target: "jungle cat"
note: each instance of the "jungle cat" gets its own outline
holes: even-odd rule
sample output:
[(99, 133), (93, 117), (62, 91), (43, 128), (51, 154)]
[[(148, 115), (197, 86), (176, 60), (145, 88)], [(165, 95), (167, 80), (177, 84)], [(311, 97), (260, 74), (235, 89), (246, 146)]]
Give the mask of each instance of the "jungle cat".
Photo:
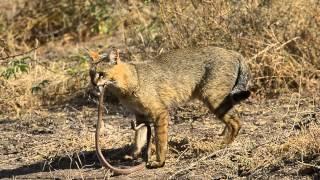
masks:
[[(225, 123), (225, 128), (221, 134), (225, 136), (225, 142), (230, 143), (234, 140), (238, 133), (241, 126), (239, 116), (231, 109), (237, 104), (250, 96), (250, 92), (247, 87), (250, 76), (249, 70), (242, 56), (236, 52), (217, 47), (204, 47), (202, 48), (188, 48), (175, 50), (160, 55), (154, 59), (142, 62), (122, 62), (119, 57), (118, 50), (113, 49), (108, 56), (106, 63), (94, 63), (90, 69), (90, 75), (92, 84), (96, 86), (104, 86), (119, 99), (121, 103), (135, 113), (137, 124), (146, 123), (154, 125), (154, 133), (156, 152), (156, 161), (148, 160), (147, 166), (151, 168), (164, 167), (168, 143), (168, 133), (169, 109), (180, 105), (192, 99), (196, 98), (203, 102), (216, 117)], [(143, 145), (145, 144), (146, 130), (142, 128), (140, 132), (138, 129), (136, 137), (134, 156), (139, 154)]]

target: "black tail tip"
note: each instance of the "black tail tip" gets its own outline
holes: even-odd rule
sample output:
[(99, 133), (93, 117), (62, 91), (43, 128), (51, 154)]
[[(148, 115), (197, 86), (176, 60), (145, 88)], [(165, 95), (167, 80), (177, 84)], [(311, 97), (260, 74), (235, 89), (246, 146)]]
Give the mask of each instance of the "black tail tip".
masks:
[(241, 91), (239, 92), (238, 92), (232, 95), (234, 101), (239, 102), (244, 100), (250, 97), (251, 93), (250, 91)]

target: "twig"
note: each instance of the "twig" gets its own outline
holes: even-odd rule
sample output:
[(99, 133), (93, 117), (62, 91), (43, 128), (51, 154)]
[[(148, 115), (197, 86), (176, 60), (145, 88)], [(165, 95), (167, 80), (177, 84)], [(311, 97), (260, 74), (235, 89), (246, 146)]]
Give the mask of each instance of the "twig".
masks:
[(29, 50), (28, 51), (13, 55), (5, 57), (0, 58), (0, 61), (3, 61), (8, 59), (15, 58), (15, 57), (24, 55), (29, 53), (39, 48), (37, 47), (39, 46), (36, 47)]
[(222, 151), (231, 150), (229, 149), (221, 149), (212, 153), (207, 156), (205, 156), (201, 158), (197, 161), (193, 163), (192, 163), (187, 167), (183, 169), (181, 169), (177, 171), (168, 178), (169, 179), (173, 179), (175, 175), (176, 175), (184, 171), (190, 170), (191, 169), (197, 165), (201, 162), (218, 154), (219, 153), (224, 152)]
[[(266, 52), (275, 47), (280, 43), (278, 42), (275, 43), (270, 45), (266, 47), (266, 48), (259, 52), (257, 54), (250, 58), (250, 60), (256, 59), (257, 57)], [(278, 50), (285, 46), (287, 44), (300, 38), (298, 35), (297, 37), (295, 37), (283, 43), (279, 46), (275, 49)]]
[(308, 166), (319, 169), (320, 171), (320, 166), (314, 165), (315, 164), (306, 163), (299, 161), (297, 161), (298, 163)]
[(278, 43), (273, 43), (275, 44), (272, 44), (266, 47), (266, 48), (259, 52), (257, 54), (250, 58), (250, 60), (256, 59), (257, 57), (264, 53), (268, 51), (274, 47), (278, 45)]
[(278, 50), (280, 49), (289, 43), (296, 40), (300, 38), (299, 36), (295, 37), (285, 42), (275, 49)]
[(190, 149), (189, 147), (187, 148), (180, 154), (176, 160), (176, 162), (178, 162), (182, 156), (183, 155)]

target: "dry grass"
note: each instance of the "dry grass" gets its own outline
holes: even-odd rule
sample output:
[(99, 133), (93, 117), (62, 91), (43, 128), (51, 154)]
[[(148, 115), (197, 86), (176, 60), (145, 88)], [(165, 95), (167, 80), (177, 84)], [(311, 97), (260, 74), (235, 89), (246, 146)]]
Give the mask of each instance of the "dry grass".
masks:
[(304, 158), (307, 157), (311, 156), (318, 155), (320, 154), (320, 129), (319, 125), (315, 124), (311, 124), (311, 127), (307, 129), (303, 130), (303, 132), (295, 136), (288, 138), (287, 142), (286, 142), (279, 147), (275, 148), (275, 153), (281, 156), (284, 156), (289, 159), (295, 159), (297, 158), (301, 160), (299, 161), (304, 161)]
[[(218, 136), (223, 126), (213, 121), (207, 110), (201, 109), (201, 105), (193, 104), (180, 109), (174, 115), (170, 131), (169, 152), (166, 167), (159, 169), (146, 171), (128, 176), (139, 179), (158, 175), (164, 178), (239, 178), (248, 176), (252, 178), (263, 178), (267, 176), (278, 178), (300, 178), (309, 174), (300, 170), (305, 166), (312, 167), (317, 173), (320, 165), (320, 127), (319, 90), (320, 64), (317, 57), (320, 57), (319, 13), (318, 2), (312, 0), (282, 1), (253, 0), (249, 1), (202, 1), (198, 0), (186, 1), (119, 1), (115, 2), (107, 0), (91, 1), (47, 1), (37, 0), (33, 1), (15, 0), (0, 6), (8, 10), (0, 12), (0, 54), (1, 58), (29, 50), (37, 44), (40, 48), (21, 56), (0, 61), (0, 74), (10, 67), (9, 63), (27, 57), (28, 72), (17, 72), (11, 78), (0, 77), (0, 105), (1, 137), (6, 141), (1, 141), (10, 153), (4, 157), (1, 166), (30, 164), (43, 159), (48, 165), (60, 162), (59, 158), (66, 156), (72, 161), (76, 160), (75, 154), (94, 150), (93, 137), (95, 110), (85, 107), (95, 105), (88, 98), (87, 92), (90, 87), (88, 79), (88, 64), (80, 48), (87, 47), (102, 50), (114, 45), (124, 49), (129, 60), (139, 60), (152, 57), (171, 49), (192, 46), (215, 45), (238, 51), (244, 55), (251, 68), (253, 76), (252, 87), (254, 94), (250, 102), (241, 107), (240, 114), (244, 120), (242, 130), (234, 143), (229, 146), (223, 146)], [(107, 146), (117, 148), (127, 145), (133, 137), (129, 130), (127, 119), (120, 118), (111, 121)], [(77, 178), (90, 174), (85, 164), (79, 163), (77, 171), (71, 171), (61, 177), (68, 178)], [(70, 105), (70, 99), (82, 93), (82, 98), (87, 104), (83, 106), (78, 104)], [(7, 140), (16, 144), (11, 150)], [(15, 153), (21, 157), (20, 161), (13, 157)], [(124, 113), (118, 109), (111, 113)], [(58, 170), (52, 174), (63, 172), (62, 168)], [(101, 36), (90, 39), (97, 34)], [(100, 6), (101, 2), (108, 6)], [(89, 171), (94, 173), (96, 168)], [(7, 118), (11, 122), (6, 124)], [(52, 126), (53, 130), (47, 129)]]
[(300, 86), (315, 92), (319, 86), (319, 70), (320, 64), (317, 58), (320, 54), (319, 44), (320, 40), (318, 33), (320, 19), (318, 18), (319, 10), (312, 0), (304, 1), (300, 0), (296, 1), (270, 1), (258, 0), (237, 2), (229, 1), (195, 1), (164, 1), (160, 2), (161, 16), (164, 20), (167, 40), (166, 44), (171, 47), (178, 47), (212, 45), (220, 46), (239, 51), (247, 58), (253, 73), (253, 90), (262, 93), (278, 93), (287, 92), (291, 90), (297, 90)]
[(61, 60), (54, 62), (45, 61), (39, 62), (35, 52), (33, 55), (34, 58), (27, 59), (28, 68), (28, 72), (19, 72), (15, 73), (15, 77), (11, 77), (8, 79), (1, 77), (2, 86), (0, 87), (1, 97), (0, 103), (1, 113), (6, 113), (20, 115), (18, 114), (30, 112), (42, 106), (52, 105), (60, 102), (64, 102), (81, 92), (85, 92), (85, 88), (89, 85), (87, 69), (88, 67), (87, 61), (82, 57), (73, 58), (70, 56), (66, 58), (68, 62)]
[(66, 42), (75, 41), (82, 41), (93, 35), (101, 33), (109, 33), (113, 28), (117, 27), (110, 16), (113, 12), (114, 8), (110, 2), (105, 0), (91, 1), (87, 0), (83, 1), (78, 0), (72, 1), (62, 0), (56, 1), (44, 0), (37, 0), (33, 1), (23, 1), (19, 3), (23, 6), (19, 6), (15, 13), (11, 16), (4, 14), (5, 23), (3, 23), (7, 32), (1, 34), (0, 38), (6, 41), (10, 50), (20, 50), (30, 46), (34, 46), (38, 43), (42, 44), (53, 40), (62, 39)]
[[(210, 129), (210, 131), (204, 131), (204, 126), (198, 123), (194, 126), (200, 131), (192, 132), (188, 132), (187, 127), (176, 128), (180, 131), (184, 128), (184, 133), (173, 133), (170, 143), (171, 153), (176, 154), (172, 157), (174, 164), (172, 167), (170, 178), (196, 178), (200, 173), (202, 177), (238, 178), (240, 177), (261, 178), (265, 177), (274, 178), (296, 178), (300, 175), (301, 178), (311, 172), (316, 173), (319, 169), (320, 161), (319, 157), (320, 153), (319, 138), (320, 123), (318, 119), (320, 113), (318, 105), (314, 106), (312, 102), (308, 104), (302, 102), (311, 100), (307, 97), (291, 98), (284, 97), (275, 101), (263, 101), (264, 109), (254, 109), (262, 106), (260, 105), (250, 106), (250, 109), (243, 110), (246, 115), (243, 131), (234, 143), (224, 148), (212, 133), (221, 130), (217, 130), (216, 126), (211, 126), (207, 124), (205, 127)], [(300, 107), (297, 112), (296, 106)], [(201, 173), (201, 169), (206, 169), (202, 172)]]
[[(27, 56), (26, 63), (28, 67), (28, 73), (19, 72), (13, 73), (11, 78), (0, 77), (1, 86), (0, 91), (2, 98), (0, 101), (0, 113), (5, 114), (9, 112), (19, 114), (21, 110), (27, 111), (31, 111), (45, 105), (62, 103), (76, 94), (83, 93), (88, 89), (88, 64), (81, 48), (87, 47), (99, 49), (117, 45), (122, 46), (125, 44), (129, 47), (137, 46), (128, 50), (129, 59), (141, 60), (139, 56), (130, 53), (138, 52), (155, 41), (155, 34), (161, 32), (153, 28), (159, 19), (155, 19), (155, 12), (152, 11), (153, 6), (140, 2), (123, 3), (122, 1), (115, 3), (106, 0), (92, 1), (67, 1), (63, 0), (57, 1), (24, 1), (20, 0), (20, 6), (13, 2), (3, 6), (10, 10), (7, 6), (11, 7), (15, 10), (1, 12), (2, 23), (5, 30), (0, 30), (0, 73), (5, 72), (10, 66), (10, 62), (18, 61)], [(83, 43), (75, 46), (71, 43), (85, 41), (87, 38), (99, 34), (106, 34), (99, 40), (94, 40), (90, 43)], [(106, 37), (111, 37), (110, 33), (114, 33), (115, 39), (111, 40), (112, 44), (106, 42)], [(41, 47), (26, 54), (22, 53), (30, 50), (33, 46)], [(143, 39), (143, 46), (138, 46), (145, 34), (151, 37)], [(23, 55), (5, 59), (20, 53)], [(34, 89), (40, 89), (35, 93)]]
[[(320, 124), (319, 120), (320, 115), (319, 106), (313, 103), (319, 101), (319, 97), (313, 99), (295, 94), (291, 96), (282, 96), (278, 99), (259, 101), (251, 100), (253, 104), (242, 104), (242, 129), (235, 142), (227, 146), (221, 144), (221, 139), (218, 135), (223, 129), (222, 124), (217, 122), (207, 111), (203, 111), (195, 118), (189, 115), (197, 113), (192, 106), (185, 106), (182, 113), (175, 115), (174, 119), (185, 119), (181, 121), (173, 121), (170, 128), (169, 150), (166, 167), (154, 170), (147, 170), (129, 175), (129, 178), (139, 179), (157, 177), (166, 179), (171, 178), (209, 178), (213, 177), (228, 178), (239, 178), (243, 177), (260, 178), (266, 177), (275, 178), (286, 178), (290, 179), (310, 177), (320, 164), (319, 140)], [(4, 153), (4, 160), (0, 162), (1, 167), (15, 166), (28, 163), (35, 164), (44, 163), (44, 167), (51, 169), (52, 176), (76, 178), (81, 174), (85, 177), (99, 177), (102, 173), (108, 176), (111, 174), (93, 166), (97, 161), (94, 157), (93, 131), (96, 118), (96, 108), (83, 106), (78, 111), (77, 104), (69, 104), (63, 106), (59, 106), (48, 112), (44, 110), (23, 115), (12, 123), (1, 126), (1, 137), (5, 139), (1, 141), (9, 152), (14, 152), (20, 157), (19, 161), (9, 153)], [(126, 147), (134, 138), (128, 122), (132, 117), (123, 118), (115, 113), (124, 114), (119, 109), (113, 110), (109, 107), (111, 114), (105, 118), (109, 119), (107, 128), (108, 141), (102, 141), (106, 149), (114, 148), (112, 155), (118, 154), (118, 148)], [(39, 172), (38, 177), (44, 177), (49, 173), (45, 170), (42, 176)], [(26, 174), (20, 177), (33, 177), (35, 174)], [(78, 163), (78, 168), (73, 166)], [(35, 167), (33, 171), (38, 172)], [(11, 143), (8, 147), (6, 143)], [(7, 129), (16, 129), (11, 131)]]
[[(319, 75), (319, 63), (317, 59), (320, 51), (319, 47), (320, 41), (318, 37), (318, 9), (312, 5), (313, 1), (285, 1), (281, 2), (256, 0), (251, 2), (207, 1), (197, 1), (176, 2), (172, 1), (146, 4), (133, 1), (129, 3), (122, 2), (114, 3), (102, 0), (94, 2), (88, 1), (66, 1), (62, 0), (57, 3), (43, 1), (25, 2), (22, 7), (17, 7), (14, 15), (5, 15), (7, 31), (0, 33), (4, 43), (1, 51), (3, 57), (14, 54), (22, 46), (31, 48), (37, 41), (40, 45), (57, 39), (62, 45), (66, 43), (85, 40), (82, 36), (83, 32), (86, 37), (101, 33), (117, 36), (116, 43), (107, 45), (121, 44), (127, 48), (128, 56), (130, 60), (139, 60), (143, 57), (148, 58), (172, 48), (179, 48), (187, 46), (197, 46), (216, 45), (239, 51), (245, 56), (251, 68), (253, 77), (252, 90), (260, 95), (278, 95), (282, 93), (302, 91), (306, 91), (312, 94), (320, 90)], [(51, 66), (59, 67), (70, 66), (69, 60), (71, 55), (67, 55), (64, 59), (55, 59), (61, 61), (39, 71), (34, 65), (30, 66), (29, 75), (19, 76), (24, 78), (15, 82), (1, 81), (9, 86), (6, 90), (10, 89), (10, 83), (17, 84), (21, 81), (25, 81), (29, 77), (29, 84), (22, 93), (15, 96), (22, 96), (25, 92), (26, 98), (31, 97), (28, 93), (31, 84), (37, 83), (33, 79), (34, 74), (41, 73), (51, 77)], [(74, 77), (62, 77), (66, 74), (65, 70), (52, 70), (57, 78), (49, 82), (66, 88), (60, 81), (64, 78), (70, 80)], [(73, 90), (81, 89), (85, 86), (74, 83), (75, 87), (68, 86)], [(51, 94), (64, 94), (56, 87), (57, 92)], [(50, 34), (43, 38), (42, 34)], [(102, 8), (101, 3), (107, 4)], [(32, 21), (30, 17), (37, 17)], [(5, 70), (4, 65), (0, 69)], [(159, 11), (160, 17), (156, 16)], [(82, 54), (77, 57), (81, 59)], [(72, 54), (77, 56), (77, 52)], [(72, 61), (72, 65), (77, 63)], [(58, 78), (57, 73), (61, 73)], [(83, 77), (87, 74), (83, 73)]]

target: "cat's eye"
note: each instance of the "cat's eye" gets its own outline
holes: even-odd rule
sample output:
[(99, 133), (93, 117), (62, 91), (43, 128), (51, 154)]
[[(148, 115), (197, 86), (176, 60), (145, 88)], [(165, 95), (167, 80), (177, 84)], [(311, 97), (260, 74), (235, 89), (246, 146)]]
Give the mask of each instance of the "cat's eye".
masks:
[(101, 78), (105, 77), (105, 73), (104, 72), (100, 72), (98, 73), (99, 77), (100, 78)]

